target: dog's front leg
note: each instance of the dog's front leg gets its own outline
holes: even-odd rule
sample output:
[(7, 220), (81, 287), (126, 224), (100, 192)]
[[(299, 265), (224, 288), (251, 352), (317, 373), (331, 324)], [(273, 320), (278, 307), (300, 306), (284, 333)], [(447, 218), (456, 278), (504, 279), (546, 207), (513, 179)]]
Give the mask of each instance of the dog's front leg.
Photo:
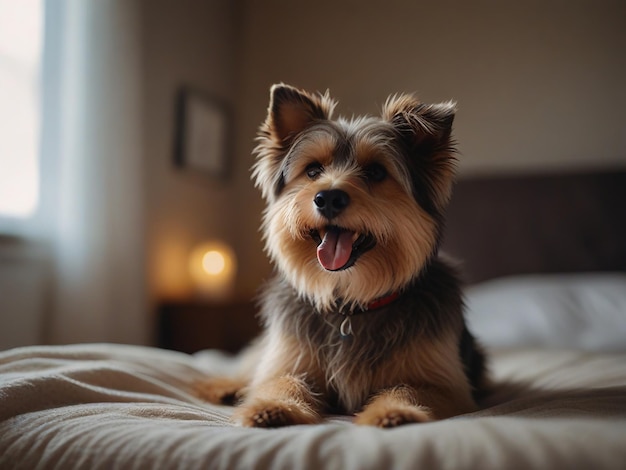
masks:
[(432, 421), (433, 417), (430, 409), (420, 403), (417, 392), (414, 388), (406, 385), (395, 386), (381, 391), (374, 396), (364, 408), (363, 411), (357, 414), (355, 420), (355, 424), (369, 425), (386, 428), (398, 426), (403, 424)]
[(278, 427), (299, 424), (314, 424), (321, 420), (318, 410), (319, 404), (310, 388), (303, 379), (292, 375), (284, 375), (279, 377), (273, 378), (253, 387), (249, 394), (233, 416), (233, 420), (242, 426), (255, 427)]
[(406, 385), (402, 385), (383, 390), (374, 396), (361, 412), (356, 416), (355, 424), (370, 425), (381, 427), (393, 427), (404, 424), (426, 422), (449, 417), (473, 411), (476, 407), (469, 394), (462, 391), (455, 392), (434, 386), (421, 386), (417, 388)]

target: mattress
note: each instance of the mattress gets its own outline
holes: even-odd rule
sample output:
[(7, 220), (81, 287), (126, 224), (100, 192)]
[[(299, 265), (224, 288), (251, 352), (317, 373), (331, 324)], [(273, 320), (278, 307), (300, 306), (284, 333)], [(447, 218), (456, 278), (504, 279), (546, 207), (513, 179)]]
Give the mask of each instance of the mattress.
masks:
[[(0, 469), (133, 468), (256, 468), (279, 469), (306, 468), (356, 469), (381, 468), (585, 468), (624, 468), (626, 457), (626, 357), (625, 338), (626, 310), (620, 302), (626, 287), (625, 276), (502, 280), (470, 290), (468, 297), (468, 318), (489, 352), (494, 391), (481, 405), (480, 411), (437, 422), (406, 425), (391, 430), (353, 425), (350, 416), (327, 416), (323, 424), (270, 429), (240, 428), (228, 421), (234, 408), (205, 403), (193, 395), (192, 384), (203, 377), (231, 372), (239, 359), (211, 349), (192, 355), (146, 347), (114, 344), (87, 344), (56, 346), (32, 346), (0, 352)], [(523, 334), (500, 344), (493, 330), (495, 318)], [(565, 314), (588, 333), (562, 329), (557, 304), (566, 303)], [(599, 320), (607, 328), (591, 327), (580, 318), (586, 313), (597, 316), (595, 308), (614, 309)], [(581, 286), (595, 285), (606, 288), (600, 296), (597, 288), (588, 287), (596, 301), (590, 301)], [(532, 302), (533, 314), (522, 304)], [(547, 288), (543, 298), (536, 291)], [(560, 294), (567, 302), (556, 302)]]

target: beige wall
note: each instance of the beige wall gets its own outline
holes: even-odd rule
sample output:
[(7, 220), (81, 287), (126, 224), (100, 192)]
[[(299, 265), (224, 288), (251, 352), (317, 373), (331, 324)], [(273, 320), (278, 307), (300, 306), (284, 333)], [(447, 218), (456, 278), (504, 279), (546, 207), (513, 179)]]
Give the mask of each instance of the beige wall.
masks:
[(205, 175), (177, 169), (173, 164), (175, 96), (180, 85), (191, 86), (231, 103), (235, 92), (234, 74), (236, 39), (234, 27), (236, 11), (232, 2), (217, 0), (206, 1), (188, 0), (143, 0), (144, 68), (145, 75), (144, 94), (145, 168), (147, 199), (147, 235), (148, 281), (150, 296), (153, 302), (167, 298), (177, 298), (189, 296), (192, 289), (186, 264), (190, 252), (194, 246), (208, 239), (231, 239), (236, 230), (232, 207), (235, 188), (225, 182), (212, 180)]
[[(462, 155), (460, 166), (463, 174), (505, 172), (618, 165), (626, 166), (626, 132), (623, 111), (626, 107), (626, 2), (618, 1), (438, 1), (346, 1), (320, 0), (306, 3), (287, 0), (244, 1), (238, 99), (237, 158), (250, 163), (251, 139), (265, 112), (269, 85), (281, 81), (314, 90), (329, 89), (340, 101), (339, 114), (377, 113), (386, 95), (400, 91), (417, 91), (424, 101), (456, 99), (459, 108), (455, 132)], [(256, 229), (261, 208), (256, 192), (247, 182), (248, 172), (241, 173), (238, 180), (241, 209), (237, 245), (245, 267), (240, 286), (251, 290), (269, 270), (261, 255)]]
[[(239, 259), (238, 293), (248, 297), (270, 273), (258, 232), (262, 208), (260, 197), (249, 181), (250, 155), (257, 126), (265, 116), (269, 85), (282, 81), (313, 90), (329, 89), (340, 102), (339, 114), (377, 113), (387, 95), (400, 91), (417, 91), (424, 101), (455, 99), (459, 107), (455, 132), (462, 155), (460, 169), (462, 174), (505, 172), (618, 165), (626, 166), (626, 141), (622, 111), (626, 106), (626, 58), (625, 3), (621, 1), (417, 2), (390, 0), (377, 2), (320, 0), (311, 3), (286, 0), (196, 1), (144, 0), (145, 101), (148, 273), (152, 300), (188, 295), (191, 289), (185, 259), (194, 245), (208, 238), (223, 238), (233, 244)], [(233, 103), (236, 118), (234, 140), (234, 174), (230, 181), (218, 182), (176, 171), (172, 166), (174, 96), (177, 86), (187, 82)]]

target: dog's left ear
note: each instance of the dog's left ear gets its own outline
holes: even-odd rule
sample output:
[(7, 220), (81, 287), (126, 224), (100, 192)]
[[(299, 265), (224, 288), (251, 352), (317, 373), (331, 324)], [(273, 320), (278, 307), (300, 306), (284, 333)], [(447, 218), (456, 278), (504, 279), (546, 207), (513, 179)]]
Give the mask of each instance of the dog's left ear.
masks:
[(451, 138), (452, 126), (457, 106), (452, 102), (433, 104), (424, 104), (412, 95), (391, 96), (384, 105), (382, 115), (383, 119), (391, 123), (406, 143), (410, 153), (408, 165), (412, 170), (413, 177), (416, 181), (416, 187), (423, 188), (427, 191), (427, 199), (435, 211), (441, 213), (450, 199), (455, 171), (454, 167), (456, 161), (454, 143)]
[(436, 104), (424, 104), (412, 95), (398, 95), (388, 98), (383, 108), (383, 118), (394, 125), (399, 131), (413, 142), (415, 146), (429, 144), (436, 146), (440, 144), (446, 145), (451, 135), (452, 127), (456, 110), (455, 102), (448, 102)]
[(314, 95), (285, 84), (272, 85), (270, 96), (270, 101), (266, 123), (266, 128), (277, 141), (286, 146), (292, 142), (293, 138), (317, 120), (329, 119), (335, 106), (335, 102), (326, 94)]

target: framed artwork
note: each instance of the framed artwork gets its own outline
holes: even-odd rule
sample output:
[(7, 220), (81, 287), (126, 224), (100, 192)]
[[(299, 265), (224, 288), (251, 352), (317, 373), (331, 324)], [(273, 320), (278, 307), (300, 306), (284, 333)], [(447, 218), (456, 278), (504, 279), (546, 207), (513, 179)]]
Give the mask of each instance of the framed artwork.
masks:
[(179, 167), (203, 172), (217, 178), (224, 179), (229, 176), (230, 130), (231, 125), (229, 108), (226, 104), (214, 97), (204, 92), (186, 87), (182, 87), (177, 94), (176, 113), (175, 162)]

